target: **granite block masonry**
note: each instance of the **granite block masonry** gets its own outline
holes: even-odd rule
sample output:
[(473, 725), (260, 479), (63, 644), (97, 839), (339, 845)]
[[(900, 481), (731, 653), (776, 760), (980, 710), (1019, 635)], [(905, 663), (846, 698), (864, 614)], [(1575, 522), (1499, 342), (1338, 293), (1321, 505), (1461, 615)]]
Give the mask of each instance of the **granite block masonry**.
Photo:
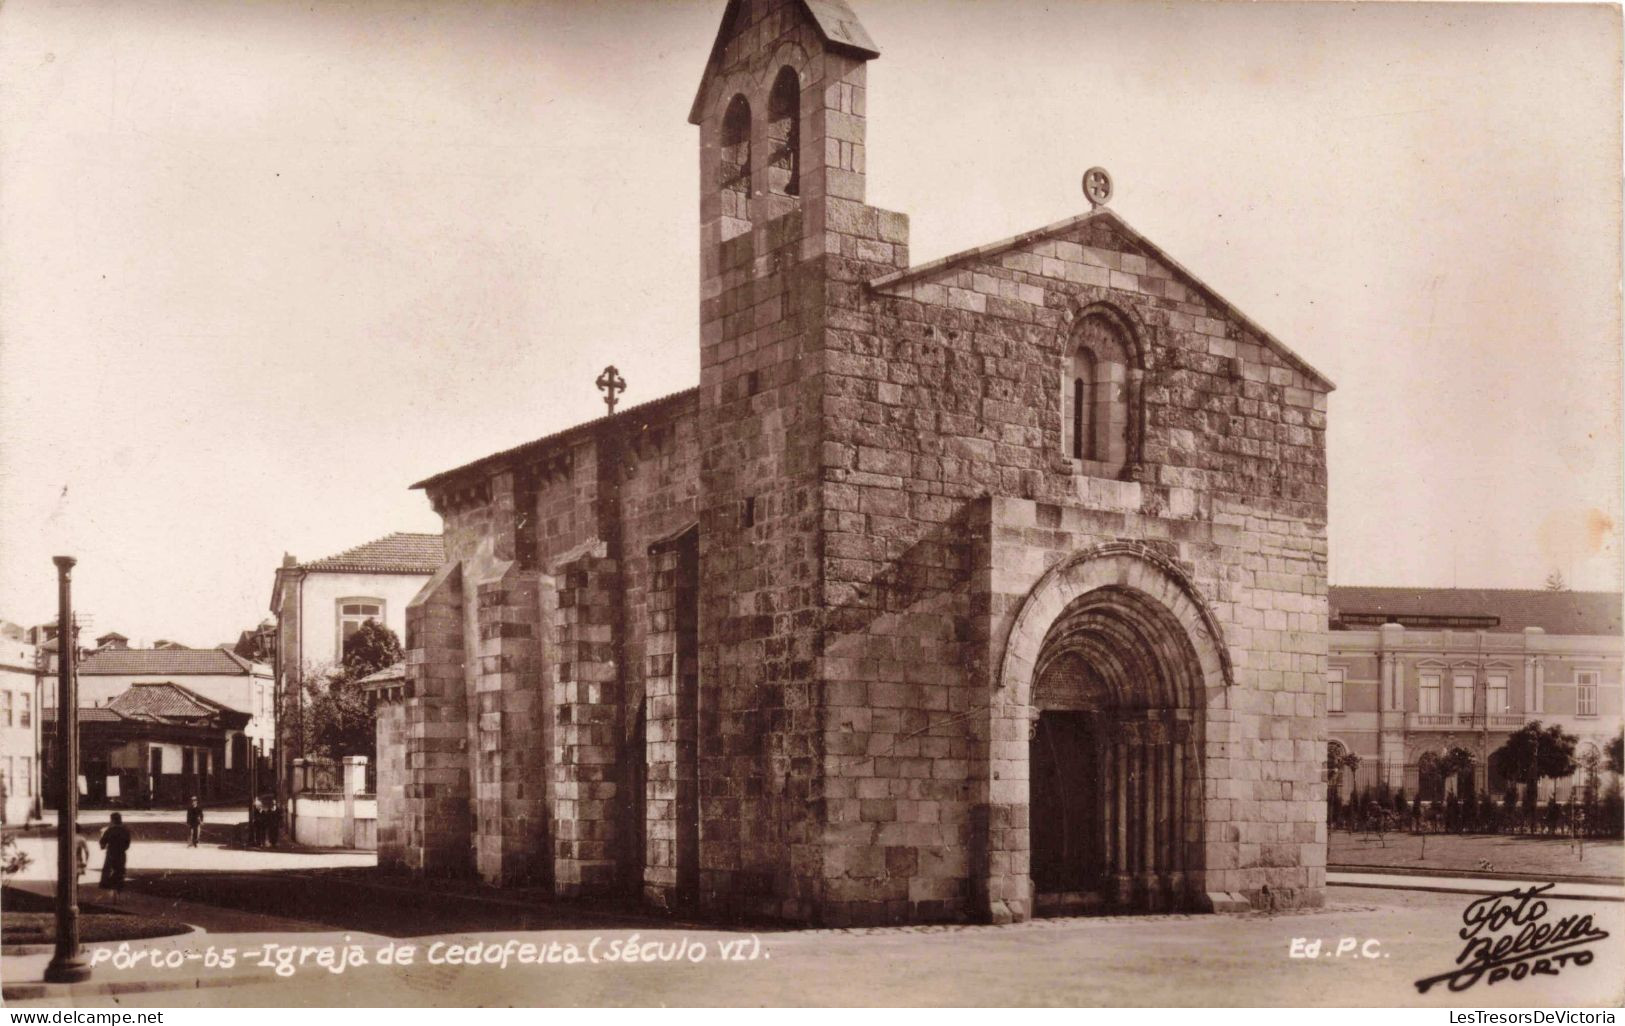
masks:
[(539, 883), (568, 898), (615, 897), (691, 914), (832, 925), (969, 920), (1007, 922), (1055, 911), (1200, 911), (1319, 905), (1324, 889), (1327, 380), (1106, 207), (926, 265), (909, 266), (907, 217), (865, 203), (866, 66), (879, 52), (844, 0), (731, 0), (690, 116), (700, 130), (700, 385), (445, 472), (420, 483), (444, 522), (448, 562), (408, 613), (408, 678), (380, 713), (380, 767), (403, 776), (380, 824), (380, 863), (416, 874), (472, 873), (496, 884)]

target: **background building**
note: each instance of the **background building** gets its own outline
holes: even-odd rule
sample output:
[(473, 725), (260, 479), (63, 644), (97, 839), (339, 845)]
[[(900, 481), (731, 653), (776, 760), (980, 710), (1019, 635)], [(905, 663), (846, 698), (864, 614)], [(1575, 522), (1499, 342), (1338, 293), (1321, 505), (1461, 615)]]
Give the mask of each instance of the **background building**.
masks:
[(282, 681), (304, 678), (340, 663), (345, 638), (367, 620), (378, 621), (404, 638), (406, 605), (445, 559), (441, 535), (397, 532), (330, 557), (301, 564), (290, 554), (276, 573), (270, 605), (276, 623), (277, 643), (276, 671)]
[(26, 631), (14, 624), (0, 624), (0, 783), (4, 788), (4, 821), (9, 824), (23, 822), (38, 809), (41, 782), (40, 745), (41, 655), (37, 647), (24, 639)]
[[(1580, 739), (1576, 754), (1583, 762), (1597, 760), (1621, 726), (1621, 594), (1533, 590), (1334, 587), (1330, 589), (1331, 625), (1328, 665), (1327, 735), (1329, 747), (1361, 757), (1359, 770), (1333, 775), (1342, 791), (1383, 781), (1414, 796), (1436, 799), (1459, 784), (1429, 772), (1429, 756), (1460, 746), (1475, 754), (1473, 787), (1503, 796), (1508, 785), (1493, 755), (1510, 734), (1531, 720), (1557, 724)], [(1589, 772), (1583, 767), (1571, 780), (1543, 781), (1541, 793), (1566, 799), (1572, 787), (1585, 784)]]
[[(143, 649), (108, 647), (82, 655), (78, 670), (78, 693), (82, 712), (106, 707), (137, 684), (175, 684), (211, 703), (246, 716), (239, 725), (234, 717), (217, 756), (213, 756), (207, 772), (220, 778), (223, 786), (237, 792), (247, 787), (252, 772), (268, 773), (275, 740), (275, 713), (270, 668), (242, 658), (225, 649)], [(47, 688), (44, 697), (47, 708), (54, 708), (55, 692)], [(250, 762), (251, 757), (259, 760), (257, 767)]]
[[(109, 701), (80, 709), (80, 774), (84, 780), (84, 800), (92, 804), (183, 804), (194, 795), (205, 801), (245, 797), (249, 781), (244, 774), (243, 740), (250, 717), (178, 684), (166, 683), (135, 683)], [(46, 750), (48, 796), (54, 805), (56, 797), (53, 750)], [(55, 707), (45, 710), (51, 731), (55, 729)]]

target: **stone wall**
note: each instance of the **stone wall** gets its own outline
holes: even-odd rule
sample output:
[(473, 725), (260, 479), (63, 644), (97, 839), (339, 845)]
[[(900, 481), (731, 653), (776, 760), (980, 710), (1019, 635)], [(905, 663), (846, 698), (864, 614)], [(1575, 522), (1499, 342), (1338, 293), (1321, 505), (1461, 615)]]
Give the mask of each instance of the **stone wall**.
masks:
[[(409, 678), (415, 686), (404, 715), (437, 724), (436, 773), (455, 772), (468, 795), (461, 819), (441, 811), (441, 860), (458, 851), (471, 869), (493, 884), (536, 883), (570, 894), (641, 889), (641, 860), (622, 847), (641, 848), (643, 738), (635, 736), (644, 706), (643, 659), (650, 543), (696, 521), (699, 480), (692, 392), (650, 403), (435, 480), (429, 494), (444, 518), (448, 568), (420, 595), (408, 617)], [(425, 795), (408, 796), (402, 822), (425, 821)], [(630, 581), (611, 552), (624, 554), (636, 577)], [(381, 733), (381, 758), (388, 758), (388, 732)], [(582, 572), (592, 580), (585, 592), (579, 583)]]
[[(1325, 875), (1316, 833), (1325, 647), (1325, 385), (1179, 271), (1161, 262), (1106, 213), (953, 264), (894, 276), (882, 263), (830, 258), (831, 278), (855, 282), (847, 292), (833, 288), (825, 372), (825, 594), (831, 605), (825, 663), (830, 778), (842, 778), (840, 814), (831, 802), (830, 848), (850, 847), (826, 909), (838, 921), (850, 916), (926, 918), (964, 913), (971, 895), (961, 854), (978, 843), (968, 749), (992, 744), (966, 713), (988, 704), (992, 668), (1015, 608), (1046, 568), (1071, 551), (1122, 539), (1147, 542), (1189, 573), (1222, 626), (1239, 685), (1212, 717), (1209, 817), (1231, 845), (1211, 853), (1221, 890), (1255, 893), (1269, 883), (1275, 900), (1316, 902)], [(1137, 397), (1142, 434), (1130, 481), (1087, 476), (1064, 454), (1061, 398), (1070, 329), (1082, 313), (1102, 305), (1124, 321), (1139, 343), (1144, 370)], [(999, 538), (990, 573), (1001, 582), (970, 603), (972, 505), (982, 493), (1022, 500), (1022, 542)], [(888, 214), (867, 208), (844, 218), (857, 239), (883, 243)], [(903, 825), (922, 813), (934, 822)], [(874, 293), (855, 283), (878, 279)], [(974, 636), (980, 652), (959, 644)]]
[(405, 700), (379, 701), (374, 708), (376, 730), (378, 765), (376, 779), (377, 818), (376, 841), (379, 868), (386, 872), (403, 872), (406, 868), (404, 833), (406, 814), (406, 753)]

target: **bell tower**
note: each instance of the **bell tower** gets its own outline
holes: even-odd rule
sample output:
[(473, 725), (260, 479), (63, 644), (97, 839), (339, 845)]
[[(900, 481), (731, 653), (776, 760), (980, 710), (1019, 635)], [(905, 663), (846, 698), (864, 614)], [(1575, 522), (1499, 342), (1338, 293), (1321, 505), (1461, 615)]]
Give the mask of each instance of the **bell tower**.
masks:
[(849, 303), (863, 278), (906, 266), (906, 246), (886, 247), (887, 266), (878, 269), (855, 258), (856, 235), (875, 235), (881, 213), (864, 205), (865, 70), (879, 51), (844, 0), (729, 0), (689, 120), (700, 128), (701, 242), (699, 434), (700, 438), (698, 780), (700, 819), (698, 901), (718, 912), (808, 920), (818, 917), (823, 895), (823, 718), (819, 659), (824, 619), (822, 527), (825, 506), (822, 452), (832, 311)]
[[(864, 103), (866, 62), (880, 54), (845, 0), (729, 0), (688, 120), (701, 128), (701, 192), (702, 299), (712, 295), (713, 283), (724, 269), (718, 261), (720, 245), (798, 209), (816, 210), (826, 197), (864, 202)], [(807, 219), (807, 228), (823, 223), (818, 217)], [(822, 251), (806, 246), (804, 257)]]

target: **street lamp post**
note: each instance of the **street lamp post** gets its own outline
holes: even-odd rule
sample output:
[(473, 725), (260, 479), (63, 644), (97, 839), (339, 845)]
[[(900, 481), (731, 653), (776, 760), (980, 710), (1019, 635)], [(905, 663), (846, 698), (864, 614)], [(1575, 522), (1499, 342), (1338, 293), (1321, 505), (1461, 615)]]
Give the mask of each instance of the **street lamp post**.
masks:
[(73, 633), (71, 593), (71, 571), (77, 561), (73, 556), (57, 556), (52, 558), (58, 570), (59, 586), (58, 659), (58, 775), (61, 788), (58, 822), (58, 860), (56, 942), (54, 954), (45, 971), (45, 981), (55, 983), (73, 983), (87, 980), (92, 972), (81, 954), (78, 929), (76, 832), (78, 805), (77, 772), (79, 759), (78, 718), (75, 669), (76, 643)]

